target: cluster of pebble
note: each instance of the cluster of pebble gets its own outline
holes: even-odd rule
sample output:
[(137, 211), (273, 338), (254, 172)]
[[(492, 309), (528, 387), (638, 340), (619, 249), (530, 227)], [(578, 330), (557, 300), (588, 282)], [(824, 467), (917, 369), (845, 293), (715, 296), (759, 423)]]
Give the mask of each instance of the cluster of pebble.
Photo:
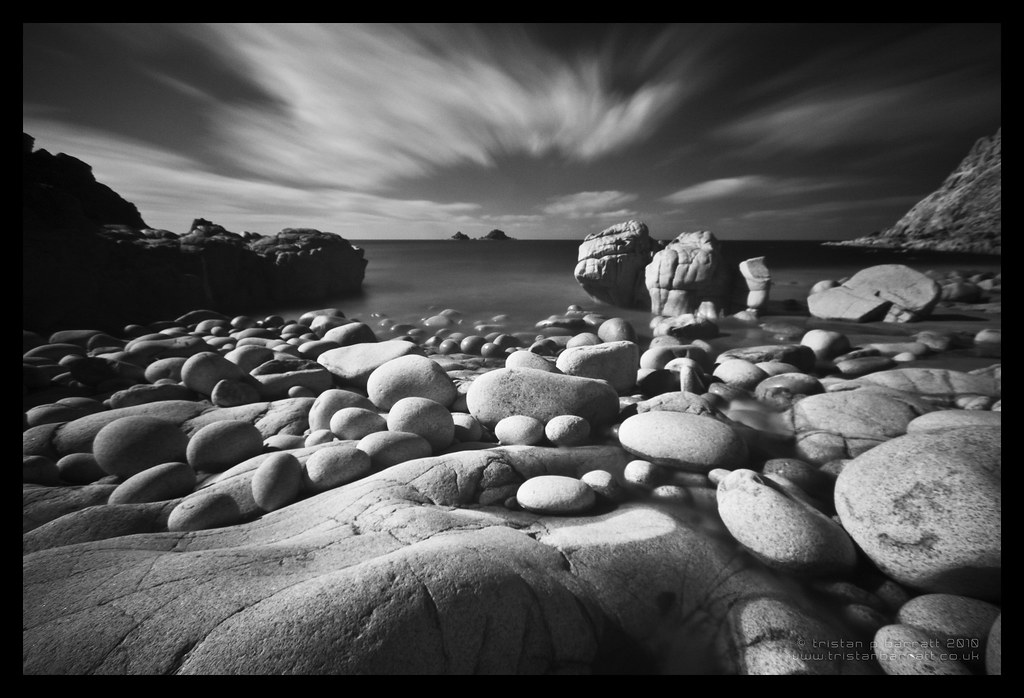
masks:
[[(580, 515), (633, 498), (678, 503), (716, 514), (730, 534), (755, 559), (841, 600), (845, 623), (879, 647), (904, 649), (875, 656), (886, 673), (999, 673), (1000, 616), (998, 578), (1000, 564), (998, 451), (1000, 406), (998, 391), (974, 388), (929, 395), (881, 445), (854, 448), (852, 434), (844, 458), (774, 457), (801, 427), (793, 412), (801, 401), (851, 387), (849, 380), (881, 373), (952, 344), (953, 336), (920, 332), (909, 341), (853, 347), (842, 332), (810, 329), (796, 342), (715, 352), (706, 341), (668, 331), (643, 344), (631, 323), (572, 307), (524, 332), (510, 332), (503, 316), (471, 324), (451, 308), (409, 325), (378, 316), (365, 323), (334, 309), (313, 310), (297, 319), (230, 317), (199, 310), (170, 322), (126, 327), (121, 338), (95, 330), (67, 330), (45, 338), (25, 331), (23, 378), (25, 449), (23, 481), (39, 485), (114, 484), (106, 504), (174, 501), (165, 530), (195, 530), (241, 523), (404, 462), (461, 450), (511, 446), (570, 448), (599, 442), (619, 444), (633, 458), (620, 473), (594, 469), (575, 478), (550, 474), (529, 479), (498, 504), (545, 515)], [(924, 563), (915, 564), (905, 546), (895, 555), (877, 539), (908, 540), (894, 502), (933, 509), (915, 513), (918, 520), (946, 516), (948, 527), (927, 542)], [(922, 485), (898, 474), (897, 462), (911, 470), (922, 457), (936, 468), (927, 480), (944, 482), (943, 498), (908, 504), (907, 493)], [(982, 355), (999, 356), (999, 330), (983, 330), (973, 339)], [(862, 576), (867, 567), (886, 581), (870, 591), (840, 580)], [(888, 386), (870, 394), (877, 401), (898, 390)]]

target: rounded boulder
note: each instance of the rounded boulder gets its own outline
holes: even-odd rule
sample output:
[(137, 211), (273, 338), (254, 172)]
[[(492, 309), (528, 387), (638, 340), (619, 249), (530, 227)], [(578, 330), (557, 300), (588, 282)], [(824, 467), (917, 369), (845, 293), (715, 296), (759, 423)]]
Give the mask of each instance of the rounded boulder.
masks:
[(93, 441), (93, 453), (99, 466), (107, 473), (123, 478), (128, 478), (151, 467), (164, 463), (185, 460), (189, 439), (174, 422), (147, 415), (129, 415), (112, 421), (97, 432)]
[(596, 495), (592, 488), (581, 480), (565, 476), (551, 475), (543, 475), (528, 479), (517, 489), (516, 498), (520, 506), (525, 510), (539, 514), (558, 515), (570, 515), (584, 513), (593, 507), (596, 501)]
[(716, 468), (735, 469), (745, 467), (748, 456), (746, 444), (742, 437), (730, 426), (713, 418), (679, 412), (661, 411), (652, 411), (630, 416), (619, 425), (618, 436), (622, 447), (628, 452), (652, 463), (690, 472), (706, 473)]
[(998, 599), (1001, 593), (1001, 428), (989, 426), (910, 434), (884, 442), (847, 463), (837, 478), (835, 489), (836, 511), (844, 527), (868, 557), (887, 575), (899, 583), (927, 592), (959, 594), (982, 599)]
[(467, 408), (485, 427), (492, 428), (504, 417), (521, 414), (531, 416), (545, 423), (554, 417), (570, 414), (585, 418), (594, 429), (612, 423), (619, 414), (619, 401), (617, 391), (606, 381), (523, 368), (504, 368), (487, 372), (472, 381), (466, 395)]
[(222, 420), (206, 425), (195, 432), (189, 441), (187, 449), (187, 461), (196, 471), (220, 472), (261, 453), (263, 449), (263, 436), (257, 427), (248, 422), (237, 420)]
[(390, 360), (374, 370), (367, 379), (367, 393), (370, 400), (381, 410), (389, 410), (401, 399), (410, 397), (427, 398), (448, 408), (456, 399), (458, 392), (453, 381), (438, 363), (424, 356), (416, 355), (407, 355)]

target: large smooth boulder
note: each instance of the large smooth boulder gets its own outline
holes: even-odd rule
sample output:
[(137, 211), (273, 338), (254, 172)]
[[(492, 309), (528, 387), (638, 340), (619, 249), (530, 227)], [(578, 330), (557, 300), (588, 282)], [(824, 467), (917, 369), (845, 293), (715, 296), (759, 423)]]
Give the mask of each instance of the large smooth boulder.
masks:
[(748, 450), (745, 442), (739, 433), (726, 423), (715, 418), (684, 412), (658, 410), (641, 413), (627, 418), (619, 427), (618, 434), (621, 445), (628, 451), (638, 457), (656, 464), (690, 472), (706, 473), (718, 468), (732, 470), (747, 467)]
[(861, 270), (840, 285), (808, 295), (808, 311), (815, 317), (823, 319), (857, 322), (885, 321), (890, 322), (905, 322), (919, 320), (929, 315), (932, 310), (941, 298), (941, 288), (935, 280), (904, 265), (896, 264), (874, 266)]
[(936, 368), (905, 368), (877, 372), (830, 386), (828, 390), (837, 392), (860, 387), (876, 386), (909, 393), (940, 408), (948, 408), (969, 404), (978, 400), (993, 402), (1001, 398), (1001, 370), (978, 373)]
[(466, 400), (469, 412), (485, 426), (492, 428), (503, 418), (516, 415), (532, 416), (544, 423), (559, 415), (575, 415), (586, 419), (594, 429), (612, 423), (618, 415), (619, 409), (618, 393), (609, 383), (603, 380), (525, 368), (504, 368), (487, 372), (472, 381), (466, 394)]
[(579, 247), (577, 264), (574, 271), (574, 276), (585, 292), (596, 300), (617, 306), (644, 308), (649, 304), (649, 300), (645, 279), (645, 269), (650, 261), (655, 242), (650, 238), (647, 226), (642, 222), (632, 220), (609, 227), (599, 233), (588, 234)]
[(997, 602), (1001, 595), (1001, 427), (975, 426), (945, 431), (910, 434), (883, 443), (847, 463), (835, 481), (835, 505), (842, 524), (861, 549), (885, 574), (900, 583), (925, 592), (958, 594)]
[(316, 360), (334, 376), (335, 382), (341, 386), (350, 386), (365, 390), (370, 376), (377, 368), (394, 359), (411, 354), (423, 355), (423, 351), (417, 344), (403, 340), (390, 340), (382, 342), (363, 342), (328, 350), (319, 355)]

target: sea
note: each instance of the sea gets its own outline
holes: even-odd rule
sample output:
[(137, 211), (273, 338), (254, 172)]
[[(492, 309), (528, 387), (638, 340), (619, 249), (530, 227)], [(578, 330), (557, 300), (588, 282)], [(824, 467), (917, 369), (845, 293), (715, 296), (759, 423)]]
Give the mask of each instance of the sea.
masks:
[[(353, 240), (349, 242), (363, 249), (367, 265), (362, 290), (359, 294), (308, 303), (273, 304), (252, 309), (252, 316), (275, 315), (294, 320), (307, 311), (323, 308), (339, 308), (345, 316), (371, 324), (417, 324), (445, 309), (458, 310), (467, 327), (500, 319), (510, 330), (528, 331), (538, 323), (574, 305), (607, 317), (624, 317), (642, 331), (651, 321), (649, 310), (619, 308), (596, 301), (586, 294), (573, 276), (581, 240), (469, 240)], [(770, 307), (779, 308), (787, 301), (805, 305), (809, 288), (820, 280), (841, 280), (866, 267), (883, 264), (902, 264), (922, 272), (930, 271), (1001, 272), (1001, 257), (924, 251), (907, 251), (825, 245), (815, 240), (720, 240), (722, 255), (733, 268), (744, 260), (762, 256), (771, 274)]]

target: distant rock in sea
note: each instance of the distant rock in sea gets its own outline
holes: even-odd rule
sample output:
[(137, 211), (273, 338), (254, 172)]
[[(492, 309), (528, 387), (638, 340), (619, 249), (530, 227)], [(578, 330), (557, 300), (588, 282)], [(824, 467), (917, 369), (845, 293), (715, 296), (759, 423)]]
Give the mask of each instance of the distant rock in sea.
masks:
[(514, 238), (509, 237), (505, 232), (499, 229), (493, 229), (486, 235), (478, 239), (485, 240), (498, 240), (502, 241), (507, 240), (513, 240)]
[(192, 308), (203, 307), (226, 313), (244, 312), (247, 308), (269, 302), (316, 301), (360, 291), (367, 263), (362, 250), (336, 234), (303, 228), (288, 228), (273, 236), (233, 233), (203, 218), (196, 219), (185, 235), (149, 228), (135, 207), (105, 185), (97, 182), (89, 165), (69, 155), (34, 149), (34, 139), (23, 133), (23, 313), (25, 328), (45, 332), (64, 327), (91, 327), (119, 329), (127, 322), (147, 322), (175, 317)]
[(830, 245), (916, 250), (926, 250), (1001, 255), (1001, 128), (993, 136), (979, 139), (966, 157), (938, 189), (915, 205), (892, 228), (848, 241), (824, 243)]
[(465, 234), (460, 231), (458, 231), (448, 239), (452, 240), (456, 240), (460, 241), (471, 240), (472, 238)]

